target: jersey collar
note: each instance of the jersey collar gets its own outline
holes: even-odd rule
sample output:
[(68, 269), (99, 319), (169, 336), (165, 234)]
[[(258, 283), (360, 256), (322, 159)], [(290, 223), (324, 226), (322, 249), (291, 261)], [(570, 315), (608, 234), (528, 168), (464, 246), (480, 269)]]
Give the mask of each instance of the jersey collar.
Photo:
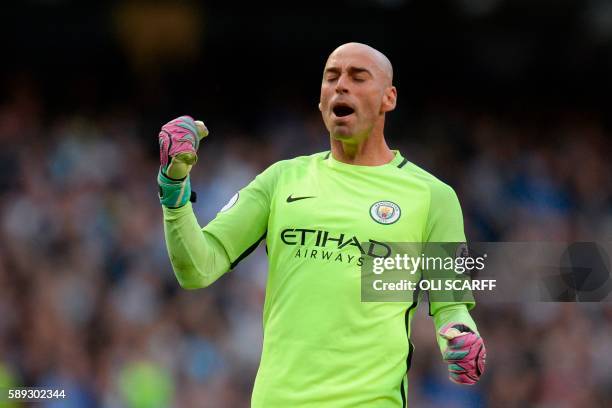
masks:
[(349, 164), (336, 160), (330, 152), (326, 155), (326, 160), (331, 168), (355, 170), (360, 171), (362, 170), (367, 171), (376, 171), (379, 169), (386, 169), (390, 167), (397, 167), (401, 168), (409, 161), (404, 158), (398, 150), (391, 150), (394, 154), (394, 158), (389, 162), (385, 164), (376, 166), (372, 166), (358, 165)]

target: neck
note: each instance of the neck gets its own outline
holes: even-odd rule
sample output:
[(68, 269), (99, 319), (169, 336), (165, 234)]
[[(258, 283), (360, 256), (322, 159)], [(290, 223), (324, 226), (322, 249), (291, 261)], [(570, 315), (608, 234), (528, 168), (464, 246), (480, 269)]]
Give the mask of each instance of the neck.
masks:
[(343, 141), (331, 138), (331, 152), (334, 159), (344, 163), (356, 165), (369, 166), (377, 166), (387, 164), (393, 160), (394, 154), (386, 143), (382, 132), (373, 132), (370, 136), (358, 141), (351, 140)]

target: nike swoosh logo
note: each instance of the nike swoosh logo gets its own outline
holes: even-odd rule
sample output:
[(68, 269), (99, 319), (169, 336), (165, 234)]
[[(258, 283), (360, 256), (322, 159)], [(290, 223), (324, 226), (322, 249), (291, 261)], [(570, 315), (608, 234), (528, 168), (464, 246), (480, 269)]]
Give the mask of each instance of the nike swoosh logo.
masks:
[(291, 195), (287, 197), (287, 203), (289, 203), (300, 200), (311, 198), (315, 198), (315, 196), (310, 196), (296, 197), (292, 197), (292, 195)]

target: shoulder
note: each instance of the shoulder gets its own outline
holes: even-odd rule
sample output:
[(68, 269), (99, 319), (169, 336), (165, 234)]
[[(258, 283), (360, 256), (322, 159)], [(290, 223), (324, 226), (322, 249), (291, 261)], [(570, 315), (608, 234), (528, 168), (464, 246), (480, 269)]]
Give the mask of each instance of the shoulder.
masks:
[(325, 151), (305, 156), (299, 156), (294, 158), (278, 161), (272, 164), (263, 171), (257, 175), (256, 180), (257, 180), (271, 186), (276, 185), (281, 176), (289, 174), (307, 174), (310, 166), (314, 165), (324, 159), (329, 152)]
[(429, 192), (429, 199), (425, 226), (424, 237), (425, 242), (465, 242), (465, 236), (463, 222), (463, 215), (458, 197), (453, 188), (448, 184), (419, 167), (410, 163), (410, 170), (413, 177), (418, 180), (426, 186)]
[(329, 151), (322, 151), (324, 152), (319, 152), (309, 155), (298, 156), (293, 158), (276, 162), (275, 165), (286, 166), (286, 167), (297, 166), (309, 165), (311, 163), (320, 161), (325, 159), (329, 155)]
[(408, 175), (413, 177), (429, 187), (429, 188), (438, 192), (454, 192), (453, 188), (449, 185), (435, 176), (433, 174), (411, 162), (408, 162), (404, 168), (408, 173)]
[(274, 171), (272, 172), (283, 171), (293, 169), (297, 169), (307, 167), (322, 160), (324, 160), (329, 153), (329, 151), (322, 151), (324, 152), (319, 152), (309, 155), (298, 156), (290, 159), (282, 160), (276, 162), (269, 166), (265, 171)]
[(402, 168), (407, 172), (406, 176), (410, 177), (427, 188), (430, 194), (430, 204), (435, 207), (444, 207), (444, 204), (454, 203), (458, 201), (457, 195), (452, 187), (429, 172), (413, 163), (409, 162)]

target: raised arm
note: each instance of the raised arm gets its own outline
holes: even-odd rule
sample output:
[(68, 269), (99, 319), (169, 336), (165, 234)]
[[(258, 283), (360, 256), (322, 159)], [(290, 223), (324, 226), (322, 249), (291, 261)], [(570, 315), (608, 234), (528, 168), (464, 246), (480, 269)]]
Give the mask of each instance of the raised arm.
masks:
[(201, 229), (193, 212), (190, 202), (184, 206), (177, 209), (163, 208), (165, 240), (168, 252), (175, 275), (182, 288), (189, 289), (195, 289), (207, 287), (230, 269), (230, 262), (227, 254), (223, 246), (215, 237)]
[(183, 116), (165, 124), (160, 133), (160, 153), (161, 165), (158, 176), (160, 199), (163, 209), (165, 239), (169, 255), (177, 280), (183, 288), (190, 289), (202, 288), (210, 285), (222, 275), (236, 266), (238, 262), (255, 249), (266, 233), (272, 195), (275, 187), (276, 175), (275, 166), (270, 167), (233, 197), (227, 205), (217, 214), (216, 218), (202, 229), (198, 223), (190, 202), (191, 192), (189, 172), (197, 160), (196, 154), (200, 139), (206, 136), (208, 132), (202, 122), (194, 121), (190, 116)]

